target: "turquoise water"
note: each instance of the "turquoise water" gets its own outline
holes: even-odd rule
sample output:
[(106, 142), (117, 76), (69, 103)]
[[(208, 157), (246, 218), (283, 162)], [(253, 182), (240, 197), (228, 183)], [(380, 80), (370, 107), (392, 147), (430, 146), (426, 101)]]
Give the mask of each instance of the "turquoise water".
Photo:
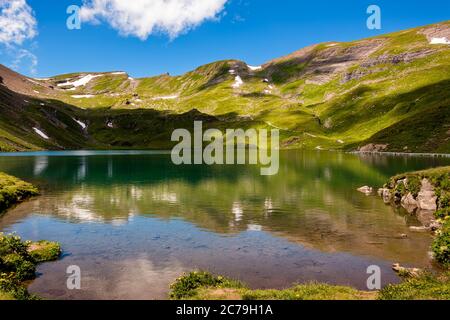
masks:
[[(42, 195), (15, 208), (0, 218), (0, 231), (16, 232), (24, 238), (33, 240), (46, 239), (60, 242), (64, 250), (62, 260), (39, 266), (39, 277), (30, 285), (30, 290), (46, 298), (59, 299), (154, 299), (166, 297), (169, 285), (183, 272), (198, 268), (240, 279), (254, 288), (284, 288), (294, 283), (314, 280), (366, 289), (367, 267), (376, 264), (382, 269), (382, 284), (400, 281), (391, 270), (391, 263), (398, 262), (406, 265), (431, 268), (428, 257), (431, 235), (409, 232), (409, 225), (419, 225), (417, 220), (403, 211), (387, 206), (377, 197), (363, 195), (355, 190), (362, 185), (381, 186), (389, 176), (401, 172), (450, 164), (450, 158), (346, 154), (342, 153), (287, 151), (281, 154), (279, 175), (262, 177), (257, 166), (173, 166), (167, 152), (78, 151), (5, 154), (0, 155), (0, 170), (36, 184), (41, 190)], [(82, 289), (71, 291), (66, 288), (66, 267), (77, 264), (82, 270)], [(400, 234), (409, 234), (407, 239), (402, 238)]]

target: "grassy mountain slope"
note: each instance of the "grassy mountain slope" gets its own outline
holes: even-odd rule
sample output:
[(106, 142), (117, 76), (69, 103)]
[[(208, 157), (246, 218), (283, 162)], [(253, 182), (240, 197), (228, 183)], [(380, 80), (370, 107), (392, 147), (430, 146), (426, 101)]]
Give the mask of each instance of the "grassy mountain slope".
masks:
[[(450, 102), (450, 44), (432, 44), (432, 40), (438, 38), (450, 38), (450, 21), (441, 23), (348, 43), (331, 42), (308, 47), (255, 68), (241, 61), (229, 60), (212, 63), (180, 76), (162, 75), (150, 78), (134, 79), (123, 72), (66, 74), (45, 79), (30, 79), (0, 67), (0, 95), (0, 147), (4, 150), (16, 150), (42, 148), (165, 148), (170, 146), (170, 133), (174, 127), (192, 127), (191, 119), (198, 117), (210, 119), (209, 126), (222, 127), (261, 127), (281, 129), (282, 144), (284, 148), (350, 149), (419, 152), (450, 152)], [(42, 128), (50, 139), (44, 139), (30, 129), (32, 125)], [(84, 122), (86, 128), (73, 120)], [(18, 126), (17, 117), (22, 119)]]

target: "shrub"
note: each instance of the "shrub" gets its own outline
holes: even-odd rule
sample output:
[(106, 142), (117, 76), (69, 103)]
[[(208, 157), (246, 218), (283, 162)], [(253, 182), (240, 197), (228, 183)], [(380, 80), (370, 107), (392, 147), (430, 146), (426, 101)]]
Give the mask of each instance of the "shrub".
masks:
[(30, 245), (30, 254), (36, 263), (40, 263), (44, 262), (57, 260), (61, 253), (61, 248), (59, 244), (54, 242), (44, 241), (40, 241)]
[(446, 300), (450, 299), (450, 287), (449, 274), (444, 273), (444, 274), (438, 276), (428, 273), (426, 273), (417, 278), (411, 278), (405, 279), (405, 281), (399, 284), (392, 284), (388, 285), (380, 291), (378, 299), (382, 300), (429, 300), (431, 299)]
[(439, 197), (439, 208), (445, 208), (449, 209), (450, 207), (450, 193), (445, 191), (441, 191)]
[(432, 247), (434, 254), (435, 259), (445, 267), (450, 267), (450, 222), (448, 219), (444, 225), (442, 229), (438, 231), (436, 237), (433, 242)]
[(450, 216), (450, 208), (448, 207), (446, 208), (437, 210), (435, 213), (435, 217), (438, 219), (444, 219), (449, 216)]
[(421, 182), (418, 176), (414, 175), (410, 176), (408, 176), (407, 181), (407, 187), (408, 191), (414, 196), (415, 199), (417, 197), (421, 189)]
[(11, 298), (19, 300), (34, 300), (38, 298), (33, 295), (29, 294), (26, 288), (21, 285), (20, 281), (17, 280), (13, 274), (8, 274), (2, 273), (4, 274), (0, 274), (0, 293), (7, 297), (9, 299)]
[(5, 299), (11, 298), (20, 299), (32, 299), (36, 298), (28, 293), (22, 282), (27, 280), (31, 280), (35, 278), (36, 267), (38, 263), (57, 259), (61, 252), (59, 244), (46, 241), (42, 241), (34, 243), (30, 242), (23, 242), (20, 237), (13, 235), (5, 235), (0, 232), (0, 298)]
[(170, 299), (184, 299), (189, 298), (195, 296), (197, 289), (202, 288), (208, 287), (219, 288), (238, 288), (243, 286), (237, 281), (233, 281), (221, 276), (215, 276), (207, 272), (200, 271), (196, 271), (186, 274), (177, 279), (171, 286)]

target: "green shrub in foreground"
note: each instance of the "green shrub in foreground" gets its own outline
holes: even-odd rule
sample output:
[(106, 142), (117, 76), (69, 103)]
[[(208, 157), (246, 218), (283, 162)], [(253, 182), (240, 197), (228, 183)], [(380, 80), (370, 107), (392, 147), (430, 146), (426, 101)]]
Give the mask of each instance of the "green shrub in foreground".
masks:
[(450, 299), (450, 274), (447, 273), (437, 276), (427, 273), (417, 278), (411, 278), (405, 279), (405, 281), (399, 284), (393, 285), (389, 285), (380, 291), (379, 295), (379, 299), (384, 300), (446, 300)]
[(21, 300), (26, 299), (35, 299), (36, 297), (30, 295), (22, 284), (23, 281), (35, 279), (36, 273), (36, 268), (37, 264), (42, 262), (56, 260), (59, 256), (61, 252), (60, 245), (56, 243), (45, 241), (36, 242), (22, 241), (20, 237), (13, 235), (5, 235), (0, 232), (0, 299), (10, 299), (12, 298)]
[(450, 220), (447, 219), (447, 221), (442, 229), (438, 231), (432, 245), (432, 249), (434, 254), (435, 259), (445, 267), (450, 267)]
[(243, 285), (237, 281), (230, 280), (222, 276), (215, 276), (207, 272), (199, 271), (195, 271), (184, 275), (179, 278), (171, 285), (170, 299), (187, 299), (192, 297), (196, 295), (196, 290), (200, 288), (210, 287), (217, 288), (239, 288)]

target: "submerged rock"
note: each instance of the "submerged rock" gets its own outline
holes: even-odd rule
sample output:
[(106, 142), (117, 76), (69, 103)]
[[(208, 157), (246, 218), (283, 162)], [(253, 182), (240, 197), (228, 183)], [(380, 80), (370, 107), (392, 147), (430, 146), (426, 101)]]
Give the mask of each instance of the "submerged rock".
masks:
[(378, 195), (383, 198), (383, 199), (385, 203), (389, 203), (391, 199), (391, 193), (389, 189), (387, 188), (380, 188), (378, 191)]
[(423, 272), (423, 270), (418, 268), (409, 268), (403, 267), (398, 263), (394, 264), (393, 263), (392, 269), (396, 272), (401, 276), (406, 277), (413, 277), (415, 278), (420, 277)]
[(357, 191), (358, 191), (367, 195), (368, 195), (372, 194), (373, 190), (374, 189), (368, 186), (364, 186), (362, 187), (357, 189)]
[(429, 232), (431, 229), (429, 227), (421, 226), (419, 227), (415, 226), (411, 226), (409, 227), (410, 231), (417, 232)]
[(429, 210), (425, 210), (419, 209), (416, 213), (417, 218), (422, 224), (424, 226), (428, 228), (431, 228), (431, 225), (435, 223), (436, 222), (434, 214), (434, 211)]

